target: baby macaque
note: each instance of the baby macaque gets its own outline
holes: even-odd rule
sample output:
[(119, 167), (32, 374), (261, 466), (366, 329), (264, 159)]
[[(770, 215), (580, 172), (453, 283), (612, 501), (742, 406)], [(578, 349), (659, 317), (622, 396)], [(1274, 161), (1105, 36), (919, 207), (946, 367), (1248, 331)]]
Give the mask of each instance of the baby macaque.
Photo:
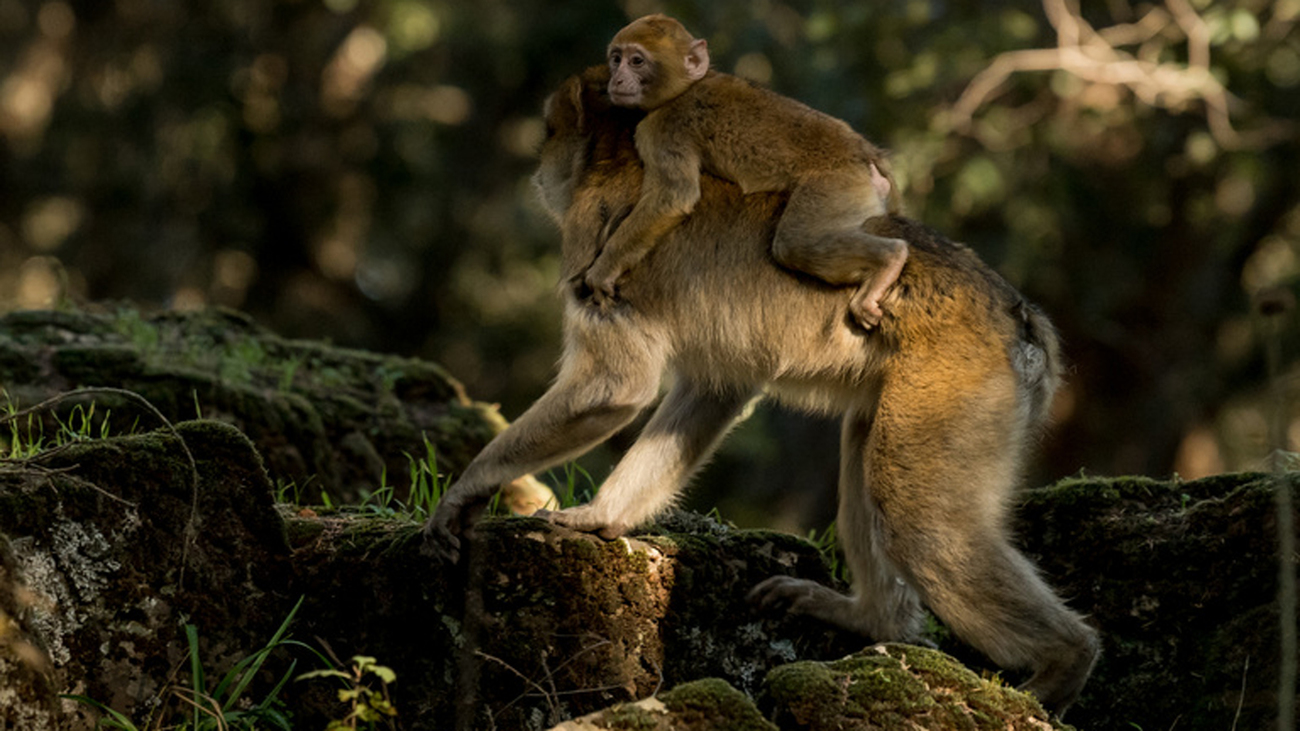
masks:
[(783, 191), (790, 194), (773, 239), (772, 252), (778, 263), (836, 285), (858, 285), (849, 305), (851, 314), (865, 329), (878, 325), (883, 315), (879, 301), (898, 277), (909, 255), (906, 241), (862, 230), (865, 219), (899, 212), (899, 197), (880, 150), (839, 120), (734, 76), (710, 70), (706, 40), (693, 38), (678, 21), (663, 15), (651, 15), (636, 20), (616, 34), (608, 49), (610, 99), (614, 105), (647, 111), (635, 132), (636, 149), (646, 168), (639, 201), (586, 272), (583, 280), (599, 301), (615, 297), (617, 280), (655, 247), (659, 239), (692, 211), (700, 197), (701, 171), (738, 183), (744, 192)]

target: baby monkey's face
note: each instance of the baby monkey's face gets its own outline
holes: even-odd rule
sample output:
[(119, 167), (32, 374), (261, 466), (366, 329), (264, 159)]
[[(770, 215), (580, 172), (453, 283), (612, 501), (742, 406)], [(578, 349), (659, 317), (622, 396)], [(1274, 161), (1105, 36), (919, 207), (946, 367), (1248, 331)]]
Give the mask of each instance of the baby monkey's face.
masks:
[(624, 107), (639, 108), (643, 104), (646, 89), (654, 85), (658, 75), (658, 66), (644, 47), (634, 42), (622, 45), (612, 45), (608, 52), (608, 63), (611, 75), (608, 91), (613, 104)]

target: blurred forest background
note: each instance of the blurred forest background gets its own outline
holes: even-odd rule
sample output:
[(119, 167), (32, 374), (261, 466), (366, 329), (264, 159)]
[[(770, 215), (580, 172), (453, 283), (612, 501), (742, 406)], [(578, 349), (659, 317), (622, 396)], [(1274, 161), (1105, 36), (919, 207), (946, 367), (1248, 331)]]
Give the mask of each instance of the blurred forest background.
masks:
[[(1071, 371), (1031, 484), (1078, 472), (1197, 476), (1227, 469), (1260, 468), (1282, 437), (1300, 444), (1300, 368), (1294, 297), (1300, 280), (1300, 0), (1093, 0), (893, 0), (847, 3), (824, 0), (568, 1), (538, 0), (0, 0), (0, 311), (119, 299), (150, 308), (238, 307), (281, 334), (431, 359), (447, 365), (477, 399), (497, 402), (513, 418), (546, 387), (559, 349), (558, 234), (529, 189), (544, 97), (562, 78), (602, 59), (609, 37), (632, 17), (668, 11), (709, 42), (716, 67), (754, 79), (840, 118), (893, 152), (909, 214), (968, 244), (1051, 314), (1064, 336)], [(693, 502), (745, 524), (754, 504), (785, 511), (790, 527), (825, 522), (836, 468), (837, 428), (829, 422), (763, 409), (744, 427), (701, 480)], [(1279, 354), (1270, 380), (1267, 348)]]

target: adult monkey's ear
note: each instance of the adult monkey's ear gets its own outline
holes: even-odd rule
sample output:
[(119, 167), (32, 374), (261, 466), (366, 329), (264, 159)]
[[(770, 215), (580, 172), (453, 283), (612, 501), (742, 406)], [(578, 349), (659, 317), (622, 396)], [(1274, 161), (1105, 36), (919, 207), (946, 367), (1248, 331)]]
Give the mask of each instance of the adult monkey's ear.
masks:
[(543, 113), (547, 128), (548, 138), (557, 133), (575, 130), (580, 134), (584, 133), (585, 117), (582, 100), (584, 89), (584, 80), (578, 76), (571, 76), (564, 81), (559, 88), (544, 101)]
[(585, 133), (585, 115), (583, 105), (583, 99), (584, 85), (581, 78), (575, 76), (568, 79), (565, 84), (564, 93), (575, 116), (575, 126), (579, 133)]
[(590, 66), (582, 72), (581, 77), (585, 85), (586, 103), (581, 105), (585, 114), (608, 112), (613, 106), (609, 96), (609, 85), (612, 74), (607, 65)]
[(685, 70), (688, 78), (692, 81), (698, 81), (707, 73), (710, 63), (706, 39), (696, 39), (691, 42), (690, 48), (684, 60)]

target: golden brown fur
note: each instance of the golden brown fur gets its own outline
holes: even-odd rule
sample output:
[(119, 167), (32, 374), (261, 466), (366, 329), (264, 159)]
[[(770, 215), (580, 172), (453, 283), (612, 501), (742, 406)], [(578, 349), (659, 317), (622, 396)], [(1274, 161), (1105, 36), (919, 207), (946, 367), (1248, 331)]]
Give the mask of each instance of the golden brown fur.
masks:
[[(801, 407), (843, 414), (839, 531), (854, 580), (852, 597), (804, 580), (775, 576), (753, 590), (758, 604), (808, 614), (881, 640), (910, 640), (919, 633), (923, 601), (961, 637), (1002, 665), (1034, 671), (1027, 687), (1058, 712), (1077, 698), (1098, 652), (1097, 634), (1061, 603), (1007, 539), (1007, 511), (1030, 433), (1039, 426), (1058, 379), (1057, 343), (1049, 322), (969, 250), (904, 217), (872, 220), (875, 232), (907, 239), (913, 255), (890, 296), (888, 313), (873, 332), (855, 327), (840, 290), (776, 266), (769, 248), (786, 200), (777, 194), (744, 195), (735, 185), (705, 176), (700, 206), (627, 276), (620, 305), (603, 310), (565, 292), (565, 349), (556, 383), (478, 456), (448, 493), (426, 527), (430, 548), (454, 560), (472, 514), (503, 482), (577, 456), (610, 436), (656, 400), (664, 373), (672, 373), (671, 387), (641, 435), (589, 504), (549, 514), (553, 522), (613, 538), (666, 509), (754, 395), (763, 392)], [(548, 137), (536, 179), (544, 200), (562, 226), (565, 276), (577, 274), (639, 198), (641, 170), (631, 139), (639, 114), (609, 107), (603, 92), (605, 74), (598, 68), (570, 81), (547, 102)]]
[(903, 240), (864, 231), (861, 224), (869, 218), (898, 212), (900, 199), (881, 152), (844, 122), (739, 78), (708, 70), (707, 43), (691, 36), (679, 22), (659, 14), (636, 20), (617, 34), (609, 46), (610, 94), (614, 104), (648, 111), (635, 133), (636, 149), (646, 168), (640, 201), (582, 277), (598, 303), (615, 299), (617, 280), (643, 258), (699, 201), (701, 171), (734, 182), (746, 193), (769, 191), (790, 193), (771, 244), (777, 262), (837, 285), (859, 285), (849, 304), (854, 317), (867, 328), (876, 325), (882, 315), (880, 301), (907, 261), (907, 245)]

